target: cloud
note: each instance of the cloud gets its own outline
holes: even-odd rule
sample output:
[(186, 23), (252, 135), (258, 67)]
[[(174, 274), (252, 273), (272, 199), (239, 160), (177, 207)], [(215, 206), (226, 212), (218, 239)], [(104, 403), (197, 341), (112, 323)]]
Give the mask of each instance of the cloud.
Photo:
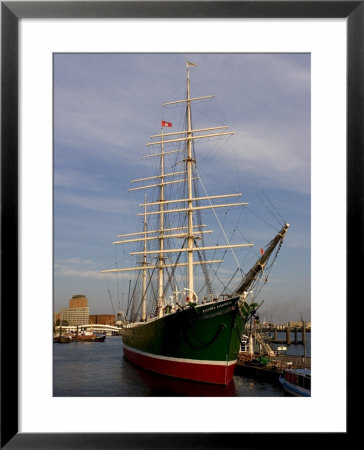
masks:
[(115, 93), (115, 98), (111, 99), (101, 91), (94, 92), (94, 90), (79, 92), (75, 92), (71, 86), (64, 88), (58, 88), (56, 102), (55, 114), (54, 118), (55, 122), (55, 139), (56, 143), (78, 148), (80, 150), (93, 150), (98, 149), (101, 157), (105, 156), (103, 152), (112, 148), (117, 148), (124, 147), (130, 139), (125, 133), (125, 129), (132, 129), (136, 122), (137, 112), (132, 105), (126, 102)]
[[(241, 167), (268, 183), (275, 184), (281, 183), (284, 187), (303, 192), (309, 192), (310, 149), (309, 106), (310, 71), (304, 55), (197, 55), (201, 63), (193, 78), (197, 80), (207, 76), (206, 87), (196, 83), (196, 95), (210, 94), (210, 89), (216, 87), (219, 98), (207, 104), (197, 105), (197, 109), (208, 113), (210, 118), (222, 118), (220, 103), (232, 120), (231, 127), (236, 133), (234, 147), (224, 146), (223, 152), (216, 152), (217, 163), (235, 164), (238, 155)], [(137, 155), (147, 154), (144, 144), (148, 141), (148, 134), (158, 122), (158, 105), (170, 95), (176, 79), (183, 81), (181, 75), (174, 77), (177, 67), (170, 62), (183, 60), (183, 55), (94, 55), (71, 55), (67, 57), (63, 55), (60, 59), (64, 65), (64, 79), (58, 79), (55, 91), (55, 146), (67, 146), (86, 156), (105, 161), (117, 161), (121, 165), (135, 164)], [(167, 108), (168, 119), (178, 126), (176, 108)], [(213, 62), (215, 82), (207, 69)], [(168, 66), (168, 71), (160, 81), (162, 66)], [(98, 69), (96, 77), (91, 70), (95, 65)], [(199, 111), (194, 117), (198, 125), (200, 118)], [(144, 73), (148, 66), (148, 78)], [(57, 181), (66, 182), (65, 178)]]
[(82, 195), (71, 194), (63, 192), (57, 192), (55, 195), (55, 202), (59, 205), (64, 204), (69, 206), (73, 206), (81, 209), (85, 209), (99, 212), (110, 213), (114, 213), (117, 211), (122, 211), (123, 215), (131, 215), (130, 208), (130, 203), (127, 199), (123, 200), (119, 198), (90, 197), (86, 194)]
[(54, 266), (54, 271), (56, 276), (61, 276), (81, 278), (85, 278), (103, 280), (105, 279), (105, 275), (101, 273), (101, 270), (89, 268), (86, 271), (84, 266), (95, 266), (95, 263), (90, 259), (79, 258), (75, 257), (63, 259), (58, 259)]
[(69, 269), (71, 268), (56, 266), (55, 264), (55, 275), (59, 276), (63, 276), (81, 278), (97, 279), (101, 280), (105, 280), (105, 275), (100, 272), (102, 271), (92, 270), (85, 270)]
[(237, 143), (236, 147), (242, 149), (239, 153), (241, 166), (252, 173), (259, 179), (265, 177), (265, 181), (270, 180), (271, 184), (278, 185), (283, 188), (300, 192), (310, 193), (310, 144), (304, 136), (302, 137), (299, 132), (290, 134), (284, 134), (274, 131), (262, 133), (258, 127), (257, 130), (245, 131), (237, 137)]
[(81, 265), (90, 264), (94, 264), (92, 263), (94, 262), (89, 259), (71, 258), (69, 258), (65, 260), (64, 263), (69, 264), (77, 264)]
[(75, 189), (82, 189), (90, 191), (101, 191), (101, 176), (85, 174), (74, 168), (70, 168), (58, 167), (54, 174), (54, 185), (56, 189), (62, 188)]

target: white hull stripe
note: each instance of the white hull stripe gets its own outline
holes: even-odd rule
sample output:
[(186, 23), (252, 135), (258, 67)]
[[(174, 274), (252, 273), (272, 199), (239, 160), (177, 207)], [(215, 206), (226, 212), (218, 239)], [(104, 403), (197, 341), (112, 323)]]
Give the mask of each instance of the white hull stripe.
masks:
[(144, 352), (135, 349), (123, 344), (123, 347), (127, 350), (138, 354), (156, 359), (158, 359), (183, 363), (201, 364), (206, 365), (224, 366), (228, 365), (229, 366), (237, 363), (237, 359), (232, 361), (220, 361), (202, 360), (188, 359), (171, 357), (158, 355)]

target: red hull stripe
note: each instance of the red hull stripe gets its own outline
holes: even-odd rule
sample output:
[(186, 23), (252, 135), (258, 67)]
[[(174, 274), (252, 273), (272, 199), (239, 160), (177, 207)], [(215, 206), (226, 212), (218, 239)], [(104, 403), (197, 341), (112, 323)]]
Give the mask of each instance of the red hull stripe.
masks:
[(237, 361), (224, 362), (206, 361), (199, 361), (182, 359), (167, 357), (163, 357), (159, 355), (155, 355), (134, 350), (124, 345), (124, 355), (126, 359), (145, 369), (161, 374), (174, 377), (203, 382), (226, 385), (231, 381)]

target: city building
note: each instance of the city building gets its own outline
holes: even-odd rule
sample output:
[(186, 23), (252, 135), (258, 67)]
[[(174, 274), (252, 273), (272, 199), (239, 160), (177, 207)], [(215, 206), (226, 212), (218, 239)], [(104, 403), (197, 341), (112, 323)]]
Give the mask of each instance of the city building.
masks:
[(67, 323), (67, 325), (71, 326), (84, 325), (89, 324), (89, 307), (73, 308), (62, 308), (60, 311), (60, 318), (61, 324)]
[(83, 308), (88, 307), (88, 300), (85, 295), (73, 295), (71, 299), (69, 301), (69, 308)]
[(69, 299), (69, 308), (63, 308), (58, 312), (54, 312), (54, 325), (73, 326), (78, 326), (90, 324), (107, 325), (113, 326), (115, 323), (115, 316), (112, 314), (104, 314), (90, 315), (88, 300), (85, 295), (78, 294)]
[(73, 295), (71, 299), (69, 299), (69, 308), (62, 308), (59, 313), (60, 315), (59, 319), (61, 324), (66, 324), (70, 326), (75, 326), (89, 324), (89, 313), (88, 300), (85, 295)]
[(89, 316), (90, 324), (97, 324), (108, 325), (113, 326), (115, 321), (115, 316), (111, 314), (101, 314), (97, 315), (91, 315)]
[(59, 324), (60, 322), (60, 312), (54, 312), (54, 320), (53, 318), (54, 324)]

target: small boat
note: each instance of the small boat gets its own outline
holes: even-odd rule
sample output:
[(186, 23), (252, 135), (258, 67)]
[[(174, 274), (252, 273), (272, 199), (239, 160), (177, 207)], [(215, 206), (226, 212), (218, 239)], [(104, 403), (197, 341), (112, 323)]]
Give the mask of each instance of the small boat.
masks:
[(62, 343), (67, 343), (72, 342), (72, 336), (68, 334), (65, 335), (55, 334), (53, 338), (53, 342)]
[(104, 342), (107, 335), (103, 334), (96, 334), (91, 330), (82, 330), (81, 332), (74, 335), (73, 340), (76, 342)]
[(72, 336), (68, 335), (63, 335), (59, 337), (58, 342), (61, 343), (68, 343), (72, 342)]
[(311, 397), (311, 370), (307, 369), (289, 369), (283, 371), (279, 378), (279, 380), (283, 387), (286, 392), (294, 396), (305, 397)]
[(106, 337), (106, 334), (101, 334), (103, 335), (96, 335), (95, 340), (95, 342), (104, 342)]
[(82, 329), (81, 332), (77, 332), (77, 333), (73, 335), (73, 341), (78, 342), (92, 342), (94, 341), (96, 336), (95, 335), (92, 331), (87, 331), (89, 330)]

